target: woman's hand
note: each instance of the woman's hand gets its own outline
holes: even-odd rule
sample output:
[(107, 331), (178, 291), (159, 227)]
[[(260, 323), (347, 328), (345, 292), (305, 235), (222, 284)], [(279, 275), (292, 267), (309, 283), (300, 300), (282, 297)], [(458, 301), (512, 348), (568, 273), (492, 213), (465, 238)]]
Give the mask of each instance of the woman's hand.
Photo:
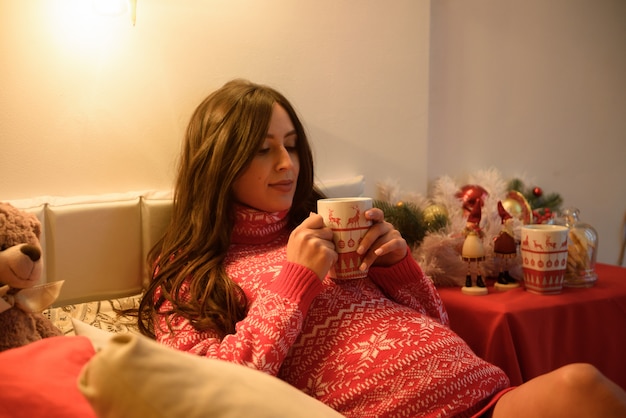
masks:
[(323, 280), (329, 270), (334, 264), (338, 258), (333, 241), (333, 234), (330, 228), (324, 226), (323, 218), (317, 214), (311, 213), (309, 217), (302, 222), (299, 226), (294, 229), (290, 235), (287, 245), (287, 261), (299, 264), (310, 269), (315, 272), (319, 279)]
[(360, 268), (364, 270), (373, 265), (390, 266), (402, 260), (407, 255), (407, 244), (400, 232), (396, 230), (392, 224), (384, 220), (384, 214), (382, 210), (378, 208), (374, 208), (365, 212), (365, 217), (374, 223), (363, 238), (357, 252), (364, 256), (363, 263)]

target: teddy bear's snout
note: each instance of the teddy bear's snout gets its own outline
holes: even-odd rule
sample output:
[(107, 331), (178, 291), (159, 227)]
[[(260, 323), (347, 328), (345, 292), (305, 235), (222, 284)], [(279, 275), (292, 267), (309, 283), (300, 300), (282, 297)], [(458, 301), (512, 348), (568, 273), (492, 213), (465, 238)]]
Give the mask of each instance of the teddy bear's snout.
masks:
[(29, 245), (23, 245), (20, 249), (21, 252), (30, 258), (30, 260), (34, 262), (38, 261), (41, 257), (41, 251), (37, 246)]

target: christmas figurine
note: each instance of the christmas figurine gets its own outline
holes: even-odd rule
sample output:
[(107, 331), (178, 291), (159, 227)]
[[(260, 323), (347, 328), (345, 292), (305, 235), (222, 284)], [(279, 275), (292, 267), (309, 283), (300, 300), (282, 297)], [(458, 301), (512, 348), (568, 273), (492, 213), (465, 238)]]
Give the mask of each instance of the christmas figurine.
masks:
[(494, 238), (494, 253), (499, 262), (499, 272), (498, 277), (494, 286), (497, 290), (504, 291), (519, 287), (519, 283), (509, 275), (509, 262), (517, 256), (517, 245), (515, 241), (512, 227), (513, 221), (512, 217), (505, 209), (501, 201), (498, 201), (498, 213), (501, 219), (502, 228), (498, 235)]
[[(484, 234), (479, 225), (481, 220), (481, 203), (478, 202), (473, 206), (466, 222), (466, 226), (463, 232), (465, 239), (462, 248), (462, 260), (466, 262), (468, 266), (468, 272), (466, 278), (466, 283), (462, 290), (463, 294), (474, 295), (487, 295), (488, 291), (482, 277), (482, 263), (485, 259), (485, 251), (483, 243), (483, 238)], [(476, 282), (475, 286), (473, 285), (472, 274), (472, 264), (475, 264)]]

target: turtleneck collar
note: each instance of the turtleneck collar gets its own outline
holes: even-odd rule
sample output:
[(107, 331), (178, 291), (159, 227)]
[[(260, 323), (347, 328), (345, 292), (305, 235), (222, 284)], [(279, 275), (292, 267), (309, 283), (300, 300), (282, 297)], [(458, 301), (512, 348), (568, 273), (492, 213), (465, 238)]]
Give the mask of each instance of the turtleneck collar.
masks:
[(287, 225), (287, 215), (289, 210), (269, 213), (239, 204), (235, 204), (235, 224), (231, 236), (231, 244), (260, 244), (270, 242), (279, 236), (283, 231)]

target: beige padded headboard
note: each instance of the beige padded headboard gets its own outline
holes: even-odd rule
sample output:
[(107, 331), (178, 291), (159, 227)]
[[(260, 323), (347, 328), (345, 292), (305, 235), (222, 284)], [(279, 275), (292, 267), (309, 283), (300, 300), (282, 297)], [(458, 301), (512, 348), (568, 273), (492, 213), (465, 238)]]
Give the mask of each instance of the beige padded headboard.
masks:
[(8, 202), (19, 208), (35, 214), (42, 224), (42, 236), (41, 241), (44, 252), (44, 282), (66, 280), (55, 306), (80, 302), (133, 295), (141, 292), (143, 280), (148, 276), (145, 261), (148, 251), (162, 233), (169, 219), (171, 208), (171, 194), (167, 192), (134, 192), (123, 194), (112, 194), (96, 196), (81, 196), (68, 198), (52, 197)]
[[(27, 212), (34, 213), (43, 225), (41, 241), (44, 254), (44, 265), (43, 282), (65, 280), (61, 293), (54, 306), (134, 295), (140, 293), (147, 277), (146, 257), (149, 250), (160, 237), (167, 225), (171, 212), (171, 191), (144, 191), (90, 196), (58, 197), (44, 196), (31, 199), (9, 200), (12, 205)], [(364, 190), (364, 179), (362, 175), (343, 180), (319, 182), (318, 186), (329, 196), (361, 196)]]

